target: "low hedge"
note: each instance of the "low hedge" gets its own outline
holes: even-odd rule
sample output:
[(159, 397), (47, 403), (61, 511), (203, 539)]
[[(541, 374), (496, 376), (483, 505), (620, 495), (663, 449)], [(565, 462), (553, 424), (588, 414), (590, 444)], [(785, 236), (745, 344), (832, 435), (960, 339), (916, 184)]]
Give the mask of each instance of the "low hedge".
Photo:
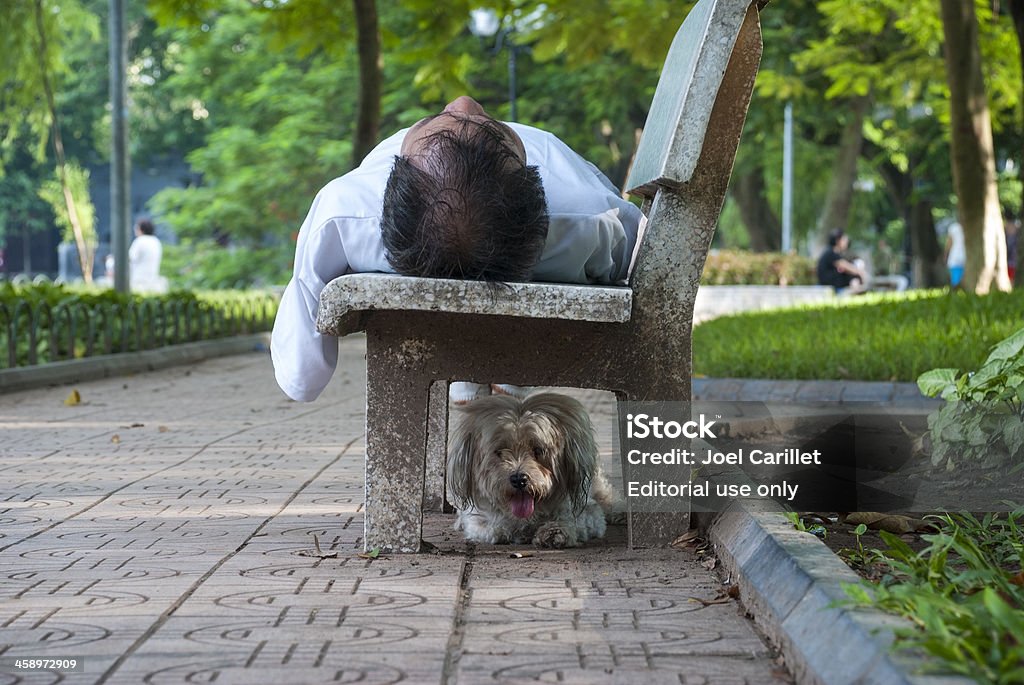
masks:
[(982, 297), (944, 290), (839, 298), (834, 303), (733, 315), (708, 321), (695, 328), (693, 336), (694, 373), (699, 376), (786, 379), (842, 379), (915, 382), (920, 374), (933, 368), (948, 367), (963, 369), (979, 368), (991, 347), (1020, 328), (1024, 320), (1024, 292), (996, 293)]
[(706, 285), (817, 285), (815, 260), (800, 255), (780, 253), (757, 253), (735, 250), (714, 250), (708, 254), (701, 282)]
[(176, 291), (159, 295), (124, 294), (110, 289), (45, 282), (19, 284), (0, 280), (0, 369), (97, 355), (148, 349), (173, 344), (269, 330), (276, 313), (278, 296), (267, 291)]

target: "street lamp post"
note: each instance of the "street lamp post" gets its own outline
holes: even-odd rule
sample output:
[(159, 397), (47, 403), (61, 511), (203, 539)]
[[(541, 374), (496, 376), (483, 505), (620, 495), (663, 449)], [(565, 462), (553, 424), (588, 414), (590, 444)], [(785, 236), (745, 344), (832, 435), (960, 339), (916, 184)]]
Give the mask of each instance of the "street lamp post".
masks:
[(792, 249), (792, 206), (793, 184), (793, 110), (792, 103), (788, 102), (784, 107), (783, 166), (782, 211), (782, 229), (781, 248), (782, 252), (787, 253)]
[(127, 139), (127, 109), (125, 87), (126, 45), (124, 29), (125, 19), (124, 0), (109, 0), (109, 56), (112, 141), (111, 154), (111, 221), (110, 226), (112, 249), (115, 261), (114, 272), (114, 286), (118, 292), (127, 292), (129, 287), (128, 276), (128, 252), (130, 211), (129, 162)]
[(469, 26), (472, 33), (481, 38), (489, 38), (497, 35), (493, 52), (498, 53), (506, 42), (508, 46), (508, 85), (509, 121), (517, 121), (517, 74), (516, 57), (517, 47), (512, 38), (514, 31), (512, 27), (502, 29), (502, 23), (496, 12), (490, 9), (475, 9), (470, 12), (470, 19)]

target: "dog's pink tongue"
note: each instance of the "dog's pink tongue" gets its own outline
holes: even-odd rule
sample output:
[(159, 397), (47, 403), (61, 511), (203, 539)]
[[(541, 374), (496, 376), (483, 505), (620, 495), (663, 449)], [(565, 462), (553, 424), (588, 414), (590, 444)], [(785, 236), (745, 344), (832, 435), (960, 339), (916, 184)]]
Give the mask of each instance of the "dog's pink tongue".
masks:
[(513, 497), (511, 502), (512, 512), (516, 517), (525, 519), (530, 517), (534, 510), (534, 499), (528, 492), (518, 492)]

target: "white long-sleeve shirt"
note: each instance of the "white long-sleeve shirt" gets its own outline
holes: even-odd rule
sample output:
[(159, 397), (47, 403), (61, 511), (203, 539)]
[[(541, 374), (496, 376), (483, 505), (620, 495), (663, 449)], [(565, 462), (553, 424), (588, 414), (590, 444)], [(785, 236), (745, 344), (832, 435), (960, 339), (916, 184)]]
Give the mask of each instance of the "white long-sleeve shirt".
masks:
[(160, 241), (155, 235), (147, 234), (140, 234), (135, 237), (128, 250), (130, 287), (133, 291), (144, 292), (167, 292), (167, 280), (159, 275), (162, 256), (162, 245)]
[[(395, 272), (386, 259), (380, 228), (383, 192), (395, 158), (399, 153), (407, 128), (381, 142), (364, 160), (358, 168), (328, 183), (317, 195), (298, 235), (293, 276), (283, 295), (272, 334), (271, 351), (277, 382), (286, 395), (298, 401), (316, 400), (329, 381), (337, 365), (337, 338), (318, 333), (315, 324), (321, 291), (332, 279), (348, 273)], [(533, 273), (534, 281), (613, 284), (625, 281), (642, 216), (638, 208), (622, 198), (612, 184), (592, 165), (551, 134), (525, 125), (509, 123), (525, 144), (528, 165), (537, 166), (544, 186), (550, 219), (545, 249)]]

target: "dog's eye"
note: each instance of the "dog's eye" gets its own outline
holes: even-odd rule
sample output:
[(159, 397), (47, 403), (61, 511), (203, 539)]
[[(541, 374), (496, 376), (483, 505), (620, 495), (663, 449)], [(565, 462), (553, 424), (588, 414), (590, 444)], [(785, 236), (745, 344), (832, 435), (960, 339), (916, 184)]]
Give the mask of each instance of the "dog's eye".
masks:
[(541, 447), (537, 446), (533, 446), (533, 455), (535, 458), (539, 458), (543, 455), (544, 451)]

